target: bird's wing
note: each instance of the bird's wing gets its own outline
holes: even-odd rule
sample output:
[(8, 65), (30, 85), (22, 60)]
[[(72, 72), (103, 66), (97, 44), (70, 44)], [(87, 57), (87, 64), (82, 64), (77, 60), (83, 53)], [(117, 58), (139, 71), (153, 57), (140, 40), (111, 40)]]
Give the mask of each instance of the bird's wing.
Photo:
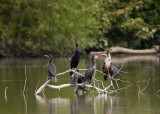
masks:
[(123, 75), (119, 73), (119, 69), (117, 69), (112, 63), (111, 66), (110, 71), (112, 76), (117, 75), (121, 76), (122, 78)]
[(79, 60), (79, 51), (75, 51), (71, 58), (70, 65), (71, 68), (76, 68), (78, 66)]
[(103, 73), (105, 73), (105, 63), (104, 61), (102, 69)]
[(95, 71), (95, 70), (94, 66), (90, 66), (87, 70), (84, 75), (85, 75), (85, 78), (86, 80), (90, 79), (91, 80)]
[(53, 75), (57, 74), (56, 73), (56, 68), (54, 64), (52, 63), (51, 62), (48, 66), (48, 71)]

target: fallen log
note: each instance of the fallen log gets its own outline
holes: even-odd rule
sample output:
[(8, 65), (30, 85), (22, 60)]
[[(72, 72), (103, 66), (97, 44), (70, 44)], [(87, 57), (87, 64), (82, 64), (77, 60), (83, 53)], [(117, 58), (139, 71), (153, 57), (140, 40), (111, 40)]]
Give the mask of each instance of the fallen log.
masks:
[[(149, 49), (131, 49), (120, 47), (113, 47), (109, 48), (113, 50), (112, 54), (113, 53), (127, 54), (155, 54), (159, 52), (159, 46), (154, 46), (153, 48)], [(90, 54), (96, 53), (99, 54), (104, 54), (105, 52), (106, 51), (102, 51), (98, 52), (90, 52)]]

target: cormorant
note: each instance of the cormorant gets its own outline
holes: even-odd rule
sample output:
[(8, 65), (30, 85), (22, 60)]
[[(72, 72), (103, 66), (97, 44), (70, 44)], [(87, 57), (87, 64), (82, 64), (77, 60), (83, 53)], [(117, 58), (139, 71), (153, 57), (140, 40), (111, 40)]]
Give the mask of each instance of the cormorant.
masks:
[[(76, 41), (76, 49), (73, 55), (72, 56), (70, 63), (70, 68), (73, 69), (74, 68), (77, 72), (77, 67), (79, 63), (79, 59), (80, 59), (78, 47), (79, 43), (79, 41)], [(76, 83), (73, 81), (75, 81), (74, 77), (75, 77), (73, 72), (70, 72), (71, 83), (74, 84), (72, 83)]]
[(110, 50), (109, 48), (106, 52), (106, 54), (101, 54), (106, 57), (104, 62), (102, 70), (103, 70), (103, 73), (107, 74), (105, 75), (104, 76), (104, 80), (106, 81), (109, 73), (111, 76), (117, 75), (121, 77), (124, 75), (120, 74), (118, 69), (112, 64), (110, 52), (112, 52), (111, 48)]
[(77, 81), (79, 82), (77, 83), (83, 83), (85, 85), (87, 81), (91, 84), (92, 76), (93, 78), (96, 68), (96, 60), (99, 56), (95, 54), (93, 54), (91, 58), (91, 63), (88, 68), (84, 74), (84, 77), (79, 77)]
[(44, 55), (44, 56), (49, 58), (49, 60), (47, 64), (48, 71), (50, 78), (52, 81), (53, 82), (57, 82), (57, 78), (55, 77), (56, 73), (56, 68), (54, 64), (52, 62), (53, 56), (51, 55)]

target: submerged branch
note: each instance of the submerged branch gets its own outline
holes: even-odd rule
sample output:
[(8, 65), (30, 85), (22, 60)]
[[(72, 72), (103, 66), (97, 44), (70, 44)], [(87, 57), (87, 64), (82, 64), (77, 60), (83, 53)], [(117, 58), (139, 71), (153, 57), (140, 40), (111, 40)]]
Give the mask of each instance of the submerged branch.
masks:
[(24, 95), (26, 88), (27, 77), (26, 68), (26, 64), (25, 67), (25, 82), (23, 92)]

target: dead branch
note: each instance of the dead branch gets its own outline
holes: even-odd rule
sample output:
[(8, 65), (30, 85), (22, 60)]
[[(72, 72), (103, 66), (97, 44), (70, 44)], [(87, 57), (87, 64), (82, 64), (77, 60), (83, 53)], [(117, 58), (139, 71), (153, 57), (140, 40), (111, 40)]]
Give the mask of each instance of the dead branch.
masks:
[(63, 84), (58, 86), (47, 84), (47, 87), (54, 89), (60, 90), (62, 88), (69, 87), (73, 87), (75, 85), (73, 84)]
[(51, 80), (50, 78), (49, 80), (48, 80), (37, 90), (35, 94), (37, 95), (40, 94), (47, 85)]
[(107, 94), (111, 94), (119, 92), (118, 91), (126, 89), (134, 85), (135, 84), (131, 84), (125, 87), (121, 88), (120, 88), (116, 90), (113, 90)]
[[(143, 92), (146, 88), (149, 83), (150, 79), (146, 81), (146, 80), (141, 81), (137, 81), (137, 78), (134, 83), (132, 83), (128, 81), (123, 80), (114, 78), (116, 74), (122, 70), (123, 66), (123, 63), (122, 65), (118, 72), (116, 73), (115, 72), (113, 76), (108, 75), (109, 79), (109, 85), (106, 87), (104, 87), (103, 81), (99, 80), (98, 80), (94, 77), (92, 78), (94, 83), (94, 85), (90, 84), (92, 85), (85, 84), (85, 87), (83, 83), (77, 84), (77, 87), (80, 88), (85, 88), (92, 89), (96, 90), (100, 95), (100, 93), (111, 94), (119, 92), (121, 90), (127, 89), (128, 88), (136, 84), (137, 85), (139, 88), (138, 94)], [(75, 87), (75, 85), (70, 83), (68, 84), (56, 85), (58, 86), (49, 84), (51, 81), (51, 79), (48, 80), (37, 90), (38, 85), (37, 85), (35, 93), (37, 95), (41, 93), (41, 92), (43, 93), (45, 88), (48, 87), (50, 88), (59, 90), (63, 88), (70, 87)], [(78, 76), (84, 77), (84, 75), (80, 73), (79, 73), (73, 69), (70, 69), (66, 71), (55, 75), (57, 76), (55, 77), (61, 76), (65, 74), (70, 72), (74, 72)], [(147, 83), (143, 89), (141, 90), (139, 86), (137, 84), (141, 82), (147, 82)], [(124, 86), (126, 87), (120, 88), (118, 81), (119, 82), (126, 83), (130, 85)], [(102, 74), (103, 75), (107, 75), (101, 71), (97, 70), (96, 69), (95, 73), (98, 72)], [(115, 83), (117, 87), (116, 88), (118, 89), (114, 90), (114, 83), (115, 81)], [(88, 70), (86, 69), (79, 69), (79, 71)], [(102, 85), (102, 89), (99, 87), (100, 83)], [(113, 89), (111, 89), (108, 93), (108, 91), (112, 86), (113, 88)], [(98, 85), (98, 88), (96, 85), (96, 81)], [(157, 92), (158, 93), (160, 90)]]
[(57, 77), (65, 74), (71, 72), (73, 72), (79, 75), (84, 77), (84, 75), (77, 72), (74, 70), (70, 69), (66, 71), (55, 75)]
[(160, 88), (157, 92), (158, 94), (160, 92)]
[(27, 79), (26, 66), (25, 64), (25, 85), (24, 83), (23, 95), (25, 92)]
[[(77, 72), (71, 69), (70, 69), (66, 71), (55, 75), (56, 77), (61, 76), (65, 74), (70, 72), (74, 72), (75, 73), (79, 75), (77, 76), (83, 76), (84, 78), (84, 75)], [(36, 95), (41, 93), (47, 85), (51, 80), (52, 79), (47, 80), (35, 93)]]
[(93, 77), (94, 80), (98, 82), (101, 82), (103, 88), (105, 88), (103, 82), (101, 80), (97, 80), (97, 79)]
[[(47, 84), (47, 87), (54, 89), (60, 90), (61, 89), (67, 87), (74, 87), (74, 84), (63, 84), (58, 86), (52, 85)], [(94, 89), (98, 92), (102, 93), (106, 93), (108, 92), (95, 86), (89, 85), (87, 84), (86, 83), (85, 88), (89, 88)], [(77, 84), (77, 86), (82, 87), (84, 85), (81, 84)]]
[(142, 93), (146, 88), (148, 85), (150, 81), (150, 78), (147, 83), (143, 89), (139, 91), (141, 92), (138, 93), (141, 93), (142, 95)]
[(35, 94), (36, 92), (39, 84), (39, 80), (38, 82), (35, 90)]
[(5, 90), (5, 99), (7, 102), (7, 91), (8, 87), (6, 87)]

